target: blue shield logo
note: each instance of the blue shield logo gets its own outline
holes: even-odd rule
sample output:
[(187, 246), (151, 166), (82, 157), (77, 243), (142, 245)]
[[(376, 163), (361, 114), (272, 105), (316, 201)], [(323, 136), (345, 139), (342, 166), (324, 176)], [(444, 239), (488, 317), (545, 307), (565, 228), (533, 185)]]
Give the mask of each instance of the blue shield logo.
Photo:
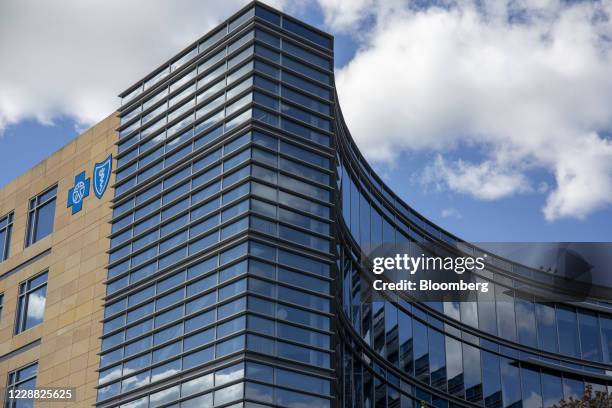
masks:
[(93, 188), (95, 195), (98, 199), (101, 199), (109, 183), (112, 169), (112, 153), (104, 161), (100, 163), (96, 163), (94, 167), (93, 174)]
[(84, 198), (89, 195), (90, 185), (90, 179), (86, 178), (85, 171), (83, 171), (75, 177), (75, 182), (73, 187), (69, 190), (67, 203), (67, 207), (71, 207), (73, 215), (80, 211), (82, 208)]

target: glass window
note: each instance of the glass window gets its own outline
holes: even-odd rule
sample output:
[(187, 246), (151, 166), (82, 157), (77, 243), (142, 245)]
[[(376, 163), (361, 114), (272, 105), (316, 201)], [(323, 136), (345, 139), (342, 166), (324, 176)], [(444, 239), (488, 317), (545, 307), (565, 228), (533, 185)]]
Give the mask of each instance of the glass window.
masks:
[(18, 390), (28, 390), (36, 388), (38, 364), (37, 362), (25, 367), (12, 371), (8, 373), (7, 386), (5, 402), (5, 408), (24, 408), (33, 407), (34, 401), (31, 399), (20, 399), (8, 398)]
[(277, 353), (279, 357), (290, 359), (317, 366), (328, 368), (330, 367), (330, 356), (326, 353), (295, 345), (277, 341)]
[(13, 223), (13, 218), (14, 214), (12, 212), (7, 215), (1, 218), (0, 219), (0, 262), (4, 261), (9, 257), (10, 243), (12, 229)]
[(185, 397), (202, 391), (213, 387), (213, 373), (193, 379), (182, 384), (181, 385), (181, 396)]
[(280, 76), (280, 69), (279, 69), (261, 61), (257, 60), (256, 60), (254, 65), (256, 70), (268, 75), (274, 78), (278, 79)]
[(3, 302), (4, 294), (2, 293), (0, 293), (0, 320), (1, 322), (1, 317), (3, 309)]
[(575, 312), (573, 309), (557, 306), (556, 314), (559, 339), (560, 352), (567, 355), (575, 356), (579, 356), (578, 332), (577, 329), (577, 317)]
[(48, 190), (31, 199), (29, 203), (28, 216), (28, 223), (26, 241), (26, 247), (31, 245), (36, 242), (52, 233), (53, 231), (57, 189), (57, 185)]
[(280, 53), (276, 51), (274, 51), (267, 47), (257, 44), (255, 48), (255, 50), (256, 54), (275, 62), (278, 63), (280, 62)]
[(329, 168), (329, 159), (321, 156), (318, 154), (314, 153), (292, 144), (288, 143), (284, 141), (281, 141), (280, 146), (280, 151), (283, 153), (308, 162), (321, 167)]
[(328, 277), (330, 276), (330, 265), (316, 260), (299, 255), (280, 249), (278, 250), (278, 262), (285, 265), (323, 276)]
[(246, 383), (245, 396), (246, 398), (269, 403), (273, 403), (274, 395), (274, 388), (270, 386), (248, 382)]
[(501, 358), (500, 361), (502, 385), (503, 404), (504, 408), (508, 407), (521, 406), (517, 404), (521, 399), (521, 390), (519, 370), (515, 362), (505, 358)]
[(201, 350), (183, 357), (183, 370), (187, 370), (194, 367), (207, 363), (214, 359), (214, 347), (210, 347), (205, 349)]
[(515, 301), (515, 312), (518, 317), (516, 322), (517, 324), (518, 338), (520, 343), (526, 345), (533, 347), (537, 347), (536, 321), (535, 316), (535, 307), (532, 301), (517, 294)]
[(410, 375), (413, 375), (413, 347), (412, 326), (412, 320), (410, 316), (400, 310), (398, 318), (399, 330), (398, 329), (399, 339), (399, 348), (400, 368), (402, 369)]
[(284, 57), (282, 62), (283, 66), (287, 67), (308, 77), (321, 82), (329, 86), (330, 80), (329, 75), (318, 70), (305, 65), (292, 58), (288, 57)]
[(558, 405), (559, 401), (563, 398), (563, 391), (560, 377), (556, 375), (550, 374), (543, 371), (541, 375), (542, 388), (543, 404), (544, 408), (551, 408), (555, 405)]
[(502, 397), (500, 375), (500, 362), (498, 356), (487, 352), (482, 352), (483, 382), (483, 391), (485, 403), (485, 406), (489, 408), (498, 408), (502, 406)]
[(399, 361), (398, 324), (398, 309), (389, 302), (385, 302), (384, 307), (384, 317), (385, 345), (386, 359), (394, 365), (398, 367)]
[[(228, 54), (230, 54), (237, 50), (248, 42), (252, 39), (254, 38), (254, 32), (250, 31), (239, 39), (235, 41), (228, 46)], [(232, 31), (232, 27), (231, 29), (232, 24), (230, 24), (230, 31)]]
[(501, 285), (495, 284), (495, 292), (497, 307), (497, 323), (499, 335), (501, 337), (511, 341), (516, 341), (516, 336), (515, 311), (514, 306), (514, 297), (513, 290), (510, 289)]
[(285, 103), (281, 103), (281, 111), (286, 114), (302, 121), (311, 125), (322, 129), (327, 131), (331, 131), (331, 124), (329, 120), (320, 117), (309, 113), (301, 109)]
[(255, 16), (256, 16), (271, 23), (275, 25), (280, 26), (280, 16), (274, 12), (268, 9), (258, 5), (255, 9)]
[(536, 306), (536, 319), (537, 323), (539, 347), (544, 350), (552, 352), (558, 352), (556, 323), (555, 310), (553, 306), (547, 304), (539, 303)]
[(563, 377), (563, 391), (564, 397), (567, 401), (571, 396), (575, 399), (581, 399), (583, 395), (584, 389), (584, 384), (581, 380), (573, 379), (575, 378)]
[(600, 319), (604, 357), (604, 361), (608, 363), (612, 363), (612, 319), (602, 316), (601, 315)]
[(293, 391), (277, 388), (276, 391), (276, 403), (282, 407), (293, 408), (299, 408), (308, 406), (315, 408), (328, 408), (331, 406), (330, 401), (322, 398), (306, 395)]
[[(317, 33), (301, 24), (285, 17), (282, 22), (283, 28), (284, 28), (316, 44), (326, 48), (331, 49), (332, 44), (331, 40), (327, 37), (321, 34)], [(257, 11), (255, 15), (259, 15)]]
[[(255, 76), (254, 81), (255, 85), (268, 91), (273, 93), (278, 94), (279, 86), (277, 83), (271, 81), (259, 76)], [(277, 105), (274, 109), (278, 109)]]
[(221, 324), (217, 327), (217, 339), (223, 338), (233, 333), (235, 333), (241, 330), (244, 330), (246, 321), (245, 316), (241, 316), (237, 318)]
[[(150, 399), (149, 408), (155, 408), (173, 401), (176, 401), (179, 397), (179, 385), (169, 388), (163, 390), (150, 395)], [(154, 381), (154, 378), (151, 380)]]
[(602, 361), (602, 350), (599, 333), (600, 333), (600, 329), (597, 317), (595, 314), (587, 311), (581, 311), (578, 316), (580, 331), (580, 337), (582, 354), (582, 358), (595, 361)]
[(538, 408), (542, 407), (542, 396), (540, 378), (540, 372), (522, 366), (521, 371), (523, 403), (522, 408)]
[(321, 172), (313, 168), (288, 160), (284, 158), (280, 158), (279, 163), (279, 168), (283, 169), (291, 174), (297, 175), (322, 184), (329, 184), (330, 179), (329, 175)]
[(325, 294), (329, 292), (329, 282), (325, 281), (299, 273), (287, 270), (283, 268), (278, 268), (278, 280), (284, 282), (300, 287)]
[(232, 83), (246, 75), (249, 72), (253, 70), (254, 65), (253, 61), (249, 61), (249, 62), (242, 66), (238, 69), (227, 76), (227, 85), (231, 85)]
[(464, 397), (464, 377), (462, 355), (462, 345), (459, 341), (447, 336), (446, 339), (446, 361), (448, 384), (448, 393), (461, 397)]
[(224, 404), (243, 398), (243, 383), (239, 383), (219, 390), (214, 391), (214, 404), (215, 406)]
[(15, 330), (15, 334), (18, 334), (41, 323), (43, 320), (46, 300), (47, 284), (47, 272), (43, 273), (20, 284), (19, 289), (19, 294), (17, 304), (17, 312)]
[(151, 382), (160, 380), (167, 377), (171, 376), (180, 372), (181, 368), (181, 359), (176, 359), (176, 360), (166, 363), (153, 369), (151, 373)]
[[(195, 334), (185, 338), (184, 341), (184, 351), (187, 351), (208, 343), (214, 340), (215, 336), (214, 328), (211, 328), (204, 331)], [(211, 352), (212, 354), (212, 347)]]
[(246, 377), (248, 378), (266, 382), (273, 382), (273, 373), (274, 371), (272, 367), (266, 365), (250, 362), (246, 362)]
[(214, 374), (215, 380), (215, 386), (220, 386), (233, 381), (240, 379), (244, 377), (244, 363), (239, 363), (239, 364), (232, 366), (219, 370)]
[(280, 304), (277, 304), (277, 316), (281, 319), (309, 326), (316, 327), (323, 330), (329, 330), (329, 318), (324, 316), (309, 312), (303, 310)]
[(429, 352), (428, 343), (427, 326), (415, 320), (413, 321), (414, 337), (414, 354), (415, 376), (420, 380), (429, 383)]
[[(494, 292), (490, 290), (487, 292), (478, 292), (478, 314), (479, 328), (492, 334), (497, 335), (497, 322), (495, 308)], [(482, 279), (476, 278), (476, 283), (481, 283), (486, 282)]]
[(446, 372), (445, 347), (444, 335), (436, 330), (429, 329), (429, 345), (430, 361), (431, 383), (432, 386), (440, 389), (446, 390), (446, 381), (447, 377)]
[(282, 71), (282, 80), (287, 83), (296, 87), (302, 90), (313, 94), (325, 99), (329, 100), (331, 95), (329, 90), (319, 85), (316, 85), (310, 81), (303, 79), (288, 72)]
[(328, 70), (330, 69), (330, 61), (326, 58), (312, 52), (308, 51), (303, 48), (288, 41), (283, 40), (283, 50), (288, 52), (322, 68)]
[(330, 146), (330, 140), (329, 136), (307, 127), (300, 124), (294, 121), (288, 119), (282, 118), (281, 123), (281, 128), (298, 136), (326, 146)]
[(464, 372), (465, 392), (465, 396), (467, 400), (472, 402), (481, 403), (483, 397), (482, 380), (480, 349), (472, 346), (466, 343), (463, 343), (463, 362)]
[[(307, 329), (300, 328), (280, 322), (277, 322), (277, 331), (278, 337), (287, 339), (323, 348), (330, 348), (330, 340), (329, 336)], [(261, 320), (255, 321), (256, 323), (267, 319), (258, 318)], [(266, 321), (269, 328), (270, 322)], [(263, 323), (259, 326), (263, 326)]]

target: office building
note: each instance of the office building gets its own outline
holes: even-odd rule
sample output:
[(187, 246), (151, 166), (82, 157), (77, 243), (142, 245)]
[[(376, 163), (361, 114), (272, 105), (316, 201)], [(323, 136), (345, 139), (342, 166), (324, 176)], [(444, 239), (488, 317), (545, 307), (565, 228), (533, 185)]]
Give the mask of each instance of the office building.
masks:
[[(472, 302), (412, 302), (408, 296), (387, 303), (371, 294), (371, 272), (363, 263), (364, 256), (381, 245), (432, 242), (474, 255), (478, 251), (416, 213), (386, 186), (362, 157), (344, 121), (334, 85), (333, 37), (257, 1), (250, 4), (120, 94), (122, 100), (118, 112), (72, 143), (75, 156), (80, 149), (92, 149), (80, 160), (54, 159), (53, 170), (31, 170), (45, 176), (20, 178), (0, 192), (5, 224), (0, 220), (0, 237), (11, 235), (7, 261), (0, 263), (0, 286), (7, 275), (0, 336), (6, 336), (3, 363), (9, 384), (17, 382), (14, 370), (28, 369), (28, 364), (38, 362), (37, 386), (74, 385), (83, 406), (116, 407), (310, 407), (548, 407), (565, 397), (580, 395), (586, 383), (596, 390), (608, 390), (612, 382), (612, 306), (597, 299), (579, 304), (539, 304), (518, 288), (534, 284), (538, 272), (491, 256), (482, 277), (494, 288)], [(47, 335), (59, 354), (62, 335), (78, 331), (75, 321), (89, 318), (85, 367), (73, 369), (69, 362), (64, 377), (51, 368), (61, 358), (43, 352)], [(51, 236), (35, 253), (49, 249), (50, 255), (35, 259), (26, 237), (28, 213), (47, 214), (48, 189), (57, 182), (55, 220), (39, 223)], [(38, 274), (48, 270), (48, 295), (43, 316), (33, 324), (7, 313), (20, 313), (16, 301), (39, 289)], [(90, 277), (90, 293), (82, 296), (72, 272)], [(105, 258), (102, 265), (84, 253), (90, 242)], [(102, 182), (109, 183), (108, 154), (114, 155), (109, 190), (98, 195)], [(61, 311), (65, 301), (75, 310), (71, 321)], [(52, 312), (51, 290), (60, 291)], [(19, 354), (28, 341), (39, 342)], [(91, 273), (78, 266), (90, 261)], [(75, 292), (61, 293), (66, 284)], [(58, 271), (51, 261), (57, 253)]]

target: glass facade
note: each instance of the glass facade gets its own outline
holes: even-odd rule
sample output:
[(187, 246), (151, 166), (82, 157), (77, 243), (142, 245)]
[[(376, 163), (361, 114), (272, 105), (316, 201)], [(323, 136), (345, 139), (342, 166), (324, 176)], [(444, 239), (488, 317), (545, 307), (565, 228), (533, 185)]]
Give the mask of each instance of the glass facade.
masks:
[(466, 254), (479, 253), (417, 214), (391, 192), (365, 162), (345, 126), (334, 89), (332, 37), (257, 2), (247, 7), (122, 94), (113, 216), (97, 402), (102, 407), (421, 407), (547, 407), (564, 397), (580, 393), (586, 383), (605, 391), (610, 385), (612, 366), (612, 310), (604, 304), (539, 304), (520, 290), (536, 277), (533, 271), (497, 259), (482, 277), (495, 289), (472, 302), (411, 302), (410, 298), (384, 299), (372, 294), (362, 256), (384, 243), (402, 245), (423, 241), (443, 242)]

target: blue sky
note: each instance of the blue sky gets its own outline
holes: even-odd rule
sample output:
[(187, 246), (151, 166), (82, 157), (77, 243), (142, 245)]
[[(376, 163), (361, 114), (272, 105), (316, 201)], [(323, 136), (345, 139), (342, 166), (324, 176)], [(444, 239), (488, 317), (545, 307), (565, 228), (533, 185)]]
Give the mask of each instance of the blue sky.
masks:
[[(543, 8), (499, 8), (495, 2), (460, 2), (455, 6), (441, 8), (420, 2), (418, 9), (413, 2), (368, 0), (360, 1), (295, 2), (279, 0), (277, 5), (300, 18), (335, 35), (337, 81), (341, 106), (355, 139), (378, 173), (409, 205), (451, 232), (469, 241), (609, 241), (612, 236), (612, 148), (610, 141), (612, 94), (612, 59), (601, 42), (612, 31), (611, 22), (595, 23), (592, 15), (612, 12), (611, 2), (605, 1), (598, 6), (554, 3)], [(84, 38), (75, 38), (74, 33), (85, 26), (59, 21), (58, 26), (40, 27), (35, 39), (19, 33), (20, 25), (0, 24), (14, 38), (23, 38), (20, 51), (0, 44), (0, 56), (11, 52), (16, 60), (14, 67), (0, 68), (0, 89), (8, 89), (0, 99), (0, 187), (69, 142), (84, 127), (106, 116), (119, 102), (115, 95), (237, 9), (241, 0), (222, 5), (185, 0), (168, 9), (162, 2), (147, 2), (151, 23), (138, 23), (129, 39), (120, 45), (112, 38), (114, 25), (130, 24), (138, 9), (136, 4), (123, 10), (123, 21), (110, 22), (121, 5), (111, 2), (110, 11), (96, 11), (97, 0), (86, 6), (75, 2), (72, 17), (79, 13), (95, 15)], [(15, 22), (29, 11), (11, 0), (0, 7), (0, 15)], [(32, 54), (43, 49), (48, 53), (49, 66), (41, 70)], [(90, 48), (109, 53), (110, 62), (102, 61)], [(40, 44), (40, 30), (50, 30), (43, 38), (49, 37), (47, 44)], [(45, 20), (45, 10), (39, 10), (40, 16), (28, 14), (28, 18)], [(170, 29), (182, 20), (182, 32)], [(513, 18), (516, 14), (523, 17), (518, 24)], [(197, 21), (198, 12), (206, 18)]]

